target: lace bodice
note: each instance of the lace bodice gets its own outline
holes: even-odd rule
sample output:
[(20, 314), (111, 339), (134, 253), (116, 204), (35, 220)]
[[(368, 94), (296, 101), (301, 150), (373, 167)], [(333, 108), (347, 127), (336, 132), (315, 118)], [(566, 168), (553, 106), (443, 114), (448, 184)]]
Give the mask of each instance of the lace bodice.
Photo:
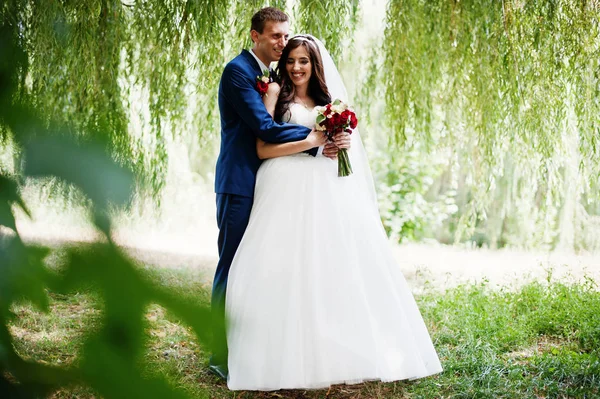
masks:
[[(317, 115), (317, 111), (313, 108), (309, 109), (302, 105), (297, 103), (292, 103), (288, 111), (289, 123), (298, 124), (312, 129), (314, 127)], [(285, 121), (288, 118), (284, 118)]]

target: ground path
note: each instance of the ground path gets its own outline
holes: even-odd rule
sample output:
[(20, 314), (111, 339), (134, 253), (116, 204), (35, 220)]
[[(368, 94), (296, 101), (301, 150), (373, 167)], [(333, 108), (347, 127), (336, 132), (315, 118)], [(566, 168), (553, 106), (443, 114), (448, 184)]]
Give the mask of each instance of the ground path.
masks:
[[(594, 253), (543, 252), (537, 251), (470, 249), (443, 245), (413, 244), (398, 245), (390, 242), (394, 253), (400, 267), (416, 293), (427, 286), (442, 290), (462, 283), (486, 281), (491, 287), (508, 286), (515, 286), (534, 279), (543, 280), (551, 274), (553, 279), (567, 281), (580, 280), (586, 277), (594, 279), (600, 286), (600, 254)], [(208, 282), (212, 277), (217, 260), (216, 244), (217, 230), (208, 220), (203, 227), (190, 231), (173, 233), (157, 232), (147, 229), (119, 229), (115, 235), (115, 240), (125, 248), (130, 255), (145, 264), (163, 267), (190, 268), (198, 268), (206, 271), (205, 275)], [(41, 223), (20, 222), (18, 227), (21, 234), (26, 240), (54, 246), (66, 243), (91, 241), (96, 237), (92, 228), (69, 228), (45, 225)]]

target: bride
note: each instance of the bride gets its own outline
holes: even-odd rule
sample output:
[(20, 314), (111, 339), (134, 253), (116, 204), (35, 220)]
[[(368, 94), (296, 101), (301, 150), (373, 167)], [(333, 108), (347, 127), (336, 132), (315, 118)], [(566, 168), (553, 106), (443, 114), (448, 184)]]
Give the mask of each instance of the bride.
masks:
[[(441, 372), (442, 368), (425, 325), (409, 288), (393, 256), (379, 216), (371, 174), (359, 134), (355, 129), (349, 154), (354, 173), (347, 177), (337, 177), (337, 163), (323, 156), (312, 157), (299, 152), (325, 143), (320, 133), (314, 132), (304, 141), (282, 144), (257, 143), (258, 156), (265, 159), (258, 172), (250, 221), (232, 264), (228, 281), (226, 303), (229, 377), (227, 386), (233, 390), (271, 390), (301, 388), (321, 388), (340, 383), (355, 383), (368, 380), (389, 381), (420, 378)], [(347, 101), (345, 88), (335, 65), (320, 41), (307, 34), (290, 38), (278, 63), (283, 85), (277, 98), (278, 85), (270, 84), (270, 93), (264, 99), (266, 107), (276, 120), (313, 127), (316, 119), (315, 105), (324, 105), (337, 98)]]

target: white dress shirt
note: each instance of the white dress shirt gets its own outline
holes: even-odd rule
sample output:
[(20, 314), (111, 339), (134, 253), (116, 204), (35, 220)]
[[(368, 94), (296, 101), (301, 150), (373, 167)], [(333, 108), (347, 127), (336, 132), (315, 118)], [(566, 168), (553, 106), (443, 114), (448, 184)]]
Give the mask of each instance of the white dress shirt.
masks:
[(264, 64), (256, 55), (253, 51), (253, 49), (250, 49), (249, 51), (250, 53), (255, 59), (257, 61), (262, 72), (270, 70), (269, 69), (269, 67)]

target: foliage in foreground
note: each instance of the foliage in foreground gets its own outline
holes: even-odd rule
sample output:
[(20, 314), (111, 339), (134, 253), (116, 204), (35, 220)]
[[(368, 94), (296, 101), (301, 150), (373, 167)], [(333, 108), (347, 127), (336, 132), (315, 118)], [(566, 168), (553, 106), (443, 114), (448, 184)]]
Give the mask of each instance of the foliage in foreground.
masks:
[[(20, 42), (19, 29), (16, 25), (4, 24), (0, 26), (0, 126), (8, 127), (19, 147), (21, 168), (15, 177), (0, 169), (0, 392), (3, 398), (39, 398), (72, 384), (86, 384), (106, 398), (186, 398), (185, 394), (166, 383), (160, 375), (151, 376), (140, 373), (146, 359), (143, 355), (145, 336), (144, 310), (149, 303), (159, 303), (192, 328), (196, 337), (206, 342), (209, 323), (209, 309), (204, 304), (191, 301), (179, 293), (161, 288), (139, 272), (131, 261), (111, 240), (110, 206), (124, 205), (131, 196), (134, 175), (125, 167), (114, 163), (106, 150), (106, 143), (93, 140), (82, 142), (68, 134), (69, 126), (48, 126), (33, 107), (16, 94), (19, 84), (18, 71), (26, 67), (27, 59)], [(19, 195), (19, 179), (25, 178), (56, 178), (80, 190), (89, 200), (90, 218), (101, 235), (102, 241), (77, 248), (67, 248), (56, 261), (54, 269), (49, 269), (43, 260), (49, 255), (58, 255), (54, 249), (26, 244), (19, 234), (14, 213), (17, 208), (29, 215), (27, 206)], [(85, 290), (93, 293), (103, 311), (95, 323), (84, 323), (85, 337), (79, 341), (80, 349), (77, 361), (60, 364), (44, 362), (17, 352), (13, 343), (16, 333), (8, 328), (8, 324), (19, 317), (13, 307), (27, 301), (43, 312), (49, 310), (48, 290), (70, 297), (74, 291)]]
[[(504, 290), (494, 291), (484, 284), (459, 286), (444, 293), (429, 291), (417, 298), (443, 364), (444, 372), (437, 376), (412, 382), (384, 383), (374, 382), (351, 386), (335, 386), (329, 392), (329, 398), (521, 398), (528, 397), (563, 398), (594, 398), (600, 396), (600, 294), (594, 281), (588, 280), (578, 284), (546, 283), (531, 283), (515, 291)], [(13, 321), (10, 328), (16, 335), (15, 344), (18, 352), (28, 358), (53, 364), (77, 364), (85, 335), (91, 331), (103, 312), (97, 297), (90, 293), (83, 291), (72, 297), (52, 294), (49, 314), (40, 313), (27, 304), (12, 308), (19, 317)], [(145, 347), (142, 355), (148, 363), (140, 369), (145, 376), (165, 375), (170, 383), (193, 397), (232, 398), (237, 394), (228, 391), (224, 384), (208, 373), (205, 366), (208, 356), (191, 329), (174, 318), (161, 306), (150, 305), (145, 309), (144, 324)], [(142, 273), (163, 287), (169, 287), (200, 302), (208, 301), (203, 284), (208, 277), (189, 269), (148, 269)], [(321, 398), (327, 396), (327, 390), (310, 391), (282, 391), (274, 393), (244, 392), (244, 398)], [(91, 398), (97, 393), (87, 386), (74, 386), (57, 392), (54, 398)]]

